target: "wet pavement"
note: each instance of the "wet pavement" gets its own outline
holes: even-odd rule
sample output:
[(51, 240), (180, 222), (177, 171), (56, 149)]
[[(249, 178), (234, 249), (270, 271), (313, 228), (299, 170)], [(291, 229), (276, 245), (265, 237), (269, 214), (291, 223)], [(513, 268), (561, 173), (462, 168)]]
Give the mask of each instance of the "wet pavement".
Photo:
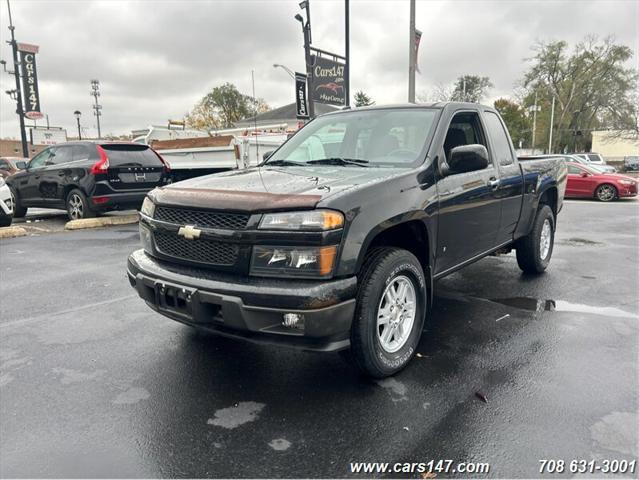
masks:
[(334, 477), (350, 477), (349, 462), (424, 462), (441, 459), (490, 463), (490, 473), (478, 477), (539, 477), (539, 459), (632, 460), (638, 458), (639, 392), (639, 283), (638, 272), (639, 202), (599, 203), (571, 200), (560, 215), (552, 263), (546, 275), (531, 278), (520, 273), (513, 254), (487, 258), (437, 283), (436, 301), (416, 357), (406, 370), (392, 378), (375, 382), (361, 378), (336, 354), (311, 354), (202, 336), (149, 310), (134, 294), (125, 277), (125, 256), (138, 246), (136, 226), (16, 238), (0, 242), (0, 475), (4, 477)]

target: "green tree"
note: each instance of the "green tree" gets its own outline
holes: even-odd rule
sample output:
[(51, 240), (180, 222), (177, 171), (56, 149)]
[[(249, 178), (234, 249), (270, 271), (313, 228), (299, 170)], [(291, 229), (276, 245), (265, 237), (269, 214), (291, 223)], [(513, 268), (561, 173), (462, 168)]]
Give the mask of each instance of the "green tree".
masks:
[(529, 144), (530, 130), (529, 120), (523, 107), (516, 102), (504, 98), (500, 98), (494, 102), (494, 107), (501, 115), (507, 127), (513, 142), (515, 148)]
[(355, 106), (358, 107), (374, 105), (375, 103), (366, 93), (360, 90), (355, 93), (354, 98)]
[(450, 100), (477, 103), (481, 102), (493, 85), (488, 77), (482, 77), (475, 75), (463, 75), (456, 80)]
[(523, 102), (525, 107), (533, 106), (536, 93), (541, 110), (537, 115), (536, 148), (547, 146), (549, 135), (552, 98), (555, 97), (555, 111), (553, 123), (553, 151), (589, 149), (591, 141), (590, 132), (595, 129), (620, 129), (634, 131), (639, 137), (638, 116), (638, 107), (633, 98), (637, 91), (638, 73), (636, 69), (626, 66), (634, 54), (629, 46), (617, 44), (612, 36), (601, 40), (594, 36), (588, 36), (571, 51), (566, 41), (556, 41), (535, 45), (535, 55), (530, 59), (531, 65), (525, 75), (522, 83), (527, 92)]
[(226, 128), (232, 127), (236, 122), (242, 119), (268, 110), (268, 106), (264, 100), (259, 98), (254, 100), (252, 97), (242, 94), (232, 83), (227, 83), (214, 88), (200, 100), (186, 117), (187, 124), (191, 127), (201, 129)]

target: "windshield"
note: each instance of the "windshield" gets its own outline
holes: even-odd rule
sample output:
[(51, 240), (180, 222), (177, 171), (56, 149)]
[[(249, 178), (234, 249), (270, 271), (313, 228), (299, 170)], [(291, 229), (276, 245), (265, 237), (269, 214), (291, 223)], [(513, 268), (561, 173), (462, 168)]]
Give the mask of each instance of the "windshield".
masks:
[(429, 137), (439, 111), (435, 109), (417, 108), (385, 109), (347, 112), (321, 117), (314, 120), (297, 133), (269, 158), (266, 164), (289, 164), (309, 165), (325, 163), (336, 165), (410, 167), (423, 163), (425, 152), (426, 142)]

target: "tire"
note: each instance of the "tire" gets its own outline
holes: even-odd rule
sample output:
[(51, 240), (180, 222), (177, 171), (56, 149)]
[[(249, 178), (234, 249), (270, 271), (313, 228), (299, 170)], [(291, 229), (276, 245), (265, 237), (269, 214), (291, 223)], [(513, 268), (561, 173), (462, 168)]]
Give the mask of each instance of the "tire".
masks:
[[(550, 261), (554, 245), (555, 219), (551, 208), (547, 205), (541, 205), (537, 212), (531, 231), (528, 235), (520, 239), (516, 248), (516, 252), (517, 262), (521, 270), (526, 273), (539, 274), (545, 271)], [(542, 245), (542, 233), (544, 237), (544, 241)]]
[[(421, 336), (426, 310), (427, 289), (424, 274), (419, 260), (410, 252), (397, 248), (381, 247), (371, 251), (361, 269), (354, 320), (351, 329), (351, 353), (356, 366), (366, 375), (375, 378), (382, 378), (390, 376), (400, 371), (407, 365), (414, 355)], [(387, 313), (381, 317), (388, 323), (378, 325), (378, 317), (383, 311)], [(398, 293), (401, 300), (393, 304), (388, 300)], [(411, 310), (410, 303), (412, 298), (413, 305)], [(383, 332), (389, 332), (386, 337)]]
[(90, 206), (87, 198), (81, 190), (77, 189), (73, 189), (68, 193), (65, 204), (67, 212), (68, 218), (72, 220), (95, 217), (95, 213)]
[(0, 216), (0, 227), (7, 227), (11, 226), (12, 220), (12, 216), (3, 214), (3, 215)]
[(606, 202), (612, 201), (618, 198), (618, 192), (615, 186), (608, 184), (602, 184), (597, 187), (595, 192), (595, 196), (599, 201)]
[(27, 215), (28, 208), (21, 205), (18, 194), (14, 187), (10, 187), (11, 194), (13, 198), (13, 218), (23, 218)]

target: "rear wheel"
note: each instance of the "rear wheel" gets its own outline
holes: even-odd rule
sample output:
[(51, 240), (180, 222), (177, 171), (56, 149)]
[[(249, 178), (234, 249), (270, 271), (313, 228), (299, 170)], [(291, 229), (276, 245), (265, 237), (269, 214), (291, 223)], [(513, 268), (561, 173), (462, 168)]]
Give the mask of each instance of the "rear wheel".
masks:
[(596, 188), (595, 193), (596, 197), (599, 201), (606, 202), (612, 201), (618, 197), (618, 192), (616, 188), (612, 185), (608, 184), (603, 184)]
[(517, 262), (521, 270), (527, 273), (541, 273), (545, 271), (550, 261), (553, 249), (554, 243), (555, 220), (552, 210), (549, 205), (542, 205), (538, 211), (531, 231), (527, 236), (520, 239), (516, 249)]
[(395, 374), (406, 366), (415, 354), (417, 345), (420, 339), (426, 311), (426, 285), (423, 271), (419, 260), (410, 252), (396, 248), (381, 247), (373, 250), (362, 268), (355, 315), (351, 331), (351, 350), (353, 359), (358, 367), (364, 374), (376, 378), (382, 378)]
[(69, 192), (66, 201), (66, 209), (70, 220), (76, 220), (86, 218), (91, 218), (95, 216), (95, 212), (90, 207), (87, 197), (79, 189), (74, 189)]
[(27, 213), (28, 208), (22, 206), (17, 192), (14, 187), (10, 187), (11, 197), (12, 195), (13, 210), (13, 214), (14, 218), (24, 218)]

